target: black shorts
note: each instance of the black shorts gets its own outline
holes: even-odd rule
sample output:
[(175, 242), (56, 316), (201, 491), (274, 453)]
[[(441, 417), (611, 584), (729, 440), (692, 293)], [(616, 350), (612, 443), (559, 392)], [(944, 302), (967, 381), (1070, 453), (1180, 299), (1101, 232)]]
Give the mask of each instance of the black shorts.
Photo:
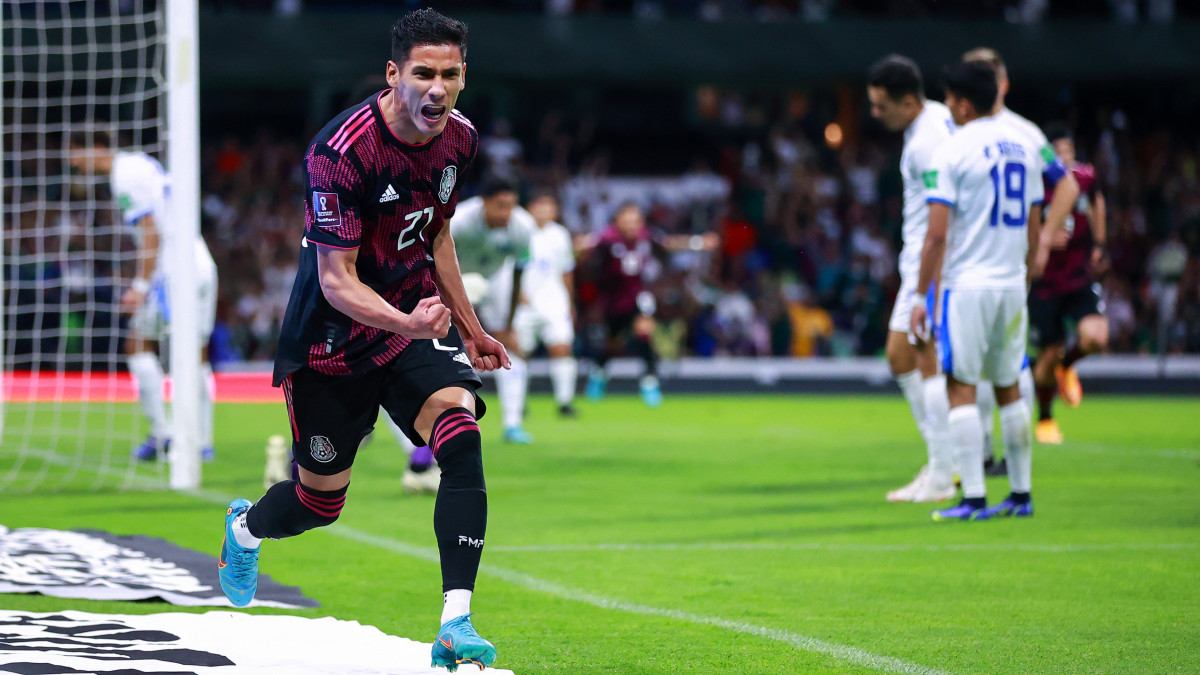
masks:
[(1102, 313), (1098, 284), (1091, 285), (1069, 293), (1047, 297), (1039, 297), (1035, 293), (1031, 293), (1028, 300), (1030, 329), (1029, 338), (1031, 345), (1039, 349), (1064, 342), (1066, 337), (1066, 322), (1068, 318), (1076, 324), (1086, 316)]
[(290, 374), (283, 383), (293, 435), (293, 456), (302, 468), (319, 475), (333, 475), (351, 467), (359, 444), (373, 430), (381, 405), (411, 441), (418, 446), (426, 444), (414, 428), (416, 418), (426, 400), (440, 389), (458, 385), (476, 395), (476, 418), (483, 418), (486, 406), (477, 394), (482, 380), (470, 365), (458, 330), (452, 325), (448, 336), (439, 340), (414, 340), (390, 363), (367, 373), (348, 375), (325, 375), (304, 367)]

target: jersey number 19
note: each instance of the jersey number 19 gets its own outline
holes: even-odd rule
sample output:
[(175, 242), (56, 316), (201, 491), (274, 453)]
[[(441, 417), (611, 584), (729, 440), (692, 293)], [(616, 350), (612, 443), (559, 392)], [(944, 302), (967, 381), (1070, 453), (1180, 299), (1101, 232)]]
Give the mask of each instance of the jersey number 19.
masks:
[[(1026, 166), (1018, 163), (1005, 163), (1002, 172), (999, 165), (993, 166), (990, 173), (994, 190), (994, 198), (990, 218), (990, 227), (996, 227), (1001, 219), (1007, 227), (1023, 227), (1026, 223), (1025, 193), (1026, 189)], [(1001, 208), (1002, 186), (1005, 203)], [(1014, 209), (1017, 215), (1011, 214)]]

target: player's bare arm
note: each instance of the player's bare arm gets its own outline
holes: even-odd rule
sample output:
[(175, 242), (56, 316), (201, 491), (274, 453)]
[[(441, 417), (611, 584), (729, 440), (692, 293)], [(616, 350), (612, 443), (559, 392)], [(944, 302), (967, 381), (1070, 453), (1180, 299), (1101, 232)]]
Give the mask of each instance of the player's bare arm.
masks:
[(1042, 240), (1040, 245), (1049, 249), (1060, 233), (1065, 232), (1065, 221), (1072, 211), (1080, 193), (1080, 187), (1078, 182), (1069, 170), (1054, 187), (1054, 193), (1045, 212), (1044, 225), (1041, 229)]
[(393, 307), (372, 289), (361, 282), (357, 274), (358, 249), (339, 249), (317, 244), (317, 260), (320, 285), (326, 300), (337, 310), (362, 324), (396, 333), (412, 339), (442, 338), (448, 334), (451, 316), (450, 310), (436, 297), (422, 299), (411, 314), (406, 314)]
[(1096, 191), (1089, 209), (1089, 220), (1093, 237), (1093, 245), (1091, 257), (1092, 274), (1100, 275), (1107, 271), (1107, 230), (1106, 219), (1107, 215), (1106, 202), (1102, 193)]
[[(929, 207), (929, 223), (922, 251), (920, 270), (916, 293), (919, 298), (924, 298), (942, 268), (949, 224), (950, 206), (939, 202), (930, 202)], [(921, 343), (928, 342), (927, 310), (923, 301), (913, 302), (911, 331)]]
[(1042, 245), (1041, 233), (1042, 227), (1042, 208), (1035, 207), (1030, 209), (1027, 225), (1028, 233), (1028, 248), (1026, 261), (1027, 273), (1027, 284), (1031, 283), (1040, 277), (1044, 270), (1049, 251), (1048, 247)]
[(133, 313), (144, 301), (149, 289), (149, 281), (153, 278), (157, 268), (157, 255), (160, 243), (156, 224), (153, 216), (148, 214), (138, 220), (137, 225), (139, 231), (136, 276), (131, 286), (122, 296), (120, 305), (122, 313)]
[(503, 345), (484, 331), (468, 299), (462, 280), (457, 257), (449, 227), (442, 227), (433, 242), (432, 248), (439, 291), (459, 330), (473, 367), (482, 371), (491, 371), (501, 367), (511, 369), (511, 362)]

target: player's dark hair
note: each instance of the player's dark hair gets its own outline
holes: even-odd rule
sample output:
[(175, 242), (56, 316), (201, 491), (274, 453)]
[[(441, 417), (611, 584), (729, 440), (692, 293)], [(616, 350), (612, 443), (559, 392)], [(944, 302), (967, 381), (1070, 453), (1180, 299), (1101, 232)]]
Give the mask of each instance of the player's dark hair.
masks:
[(530, 204), (543, 198), (548, 198), (552, 200), (557, 204), (559, 203), (559, 197), (557, 191), (550, 188), (541, 187), (532, 190), (526, 203)]
[(638, 210), (640, 213), (642, 210), (641, 204), (637, 201), (633, 199), (629, 199), (620, 203), (613, 212), (613, 218), (614, 220), (622, 213), (627, 210), (632, 209)]
[(924, 100), (924, 90), (922, 74), (917, 64), (912, 59), (898, 54), (892, 54), (881, 59), (871, 66), (868, 72), (868, 86), (883, 88), (890, 100), (899, 101), (908, 95), (913, 95), (920, 101)]
[(1061, 139), (1074, 140), (1074, 134), (1068, 125), (1062, 122), (1053, 122), (1045, 125), (1044, 132), (1048, 141), (1052, 143)]
[(90, 132), (76, 131), (71, 133), (68, 138), (68, 147), (75, 148), (88, 148), (93, 147), (112, 148), (112, 143), (111, 136), (107, 131), (99, 130)]
[(961, 60), (965, 63), (970, 62), (982, 62), (991, 66), (997, 78), (1003, 79), (1007, 79), (1007, 71), (1005, 62), (996, 50), (988, 47), (978, 47), (968, 51), (963, 55)]
[(947, 67), (944, 75), (946, 91), (969, 101), (975, 106), (976, 115), (982, 116), (990, 114), (994, 107), (998, 98), (998, 87), (995, 71), (986, 63), (978, 61), (956, 63)]
[(480, 186), (479, 193), (483, 198), (488, 198), (504, 192), (519, 193), (517, 182), (508, 177), (496, 174), (490, 174), (484, 178)]
[(408, 58), (412, 48), (418, 45), (439, 45), (448, 44), (458, 46), (465, 62), (467, 51), (467, 39), (468, 27), (464, 22), (447, 17), (430, 8), (424, 8), (407, 13), (396, 21), (392, 28), (392, 60), (400, 67)]

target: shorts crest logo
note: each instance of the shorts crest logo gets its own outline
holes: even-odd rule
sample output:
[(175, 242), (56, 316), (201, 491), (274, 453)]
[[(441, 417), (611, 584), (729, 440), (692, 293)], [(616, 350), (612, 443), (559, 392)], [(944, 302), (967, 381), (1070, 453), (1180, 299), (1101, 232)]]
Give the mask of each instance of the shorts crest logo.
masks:
[(442, 204), (448, 203), (456, 183), (457, 169), (455, 165), (449, 165), (443, 170), (438, 193), (438, 197)]
[(312, 436), (310, 443), (310, 448), (311, 454), (316, 461), (323, 463), (327, 463), (333, 460), (337, 454), (328, 438), (324, 436)]

